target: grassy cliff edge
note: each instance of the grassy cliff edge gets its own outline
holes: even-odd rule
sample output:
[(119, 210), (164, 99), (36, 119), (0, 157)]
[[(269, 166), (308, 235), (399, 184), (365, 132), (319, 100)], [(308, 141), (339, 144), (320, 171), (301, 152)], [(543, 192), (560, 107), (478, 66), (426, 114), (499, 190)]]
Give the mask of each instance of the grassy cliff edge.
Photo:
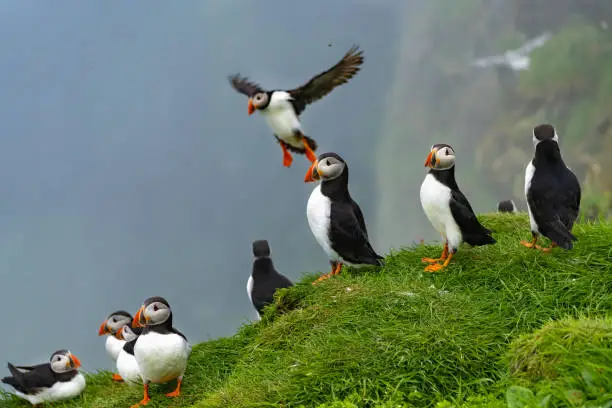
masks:
[[(306, 275), (295, 288), (280, 291), (261, 322), (241, 327), (236, 335), (195, 345), (184, 383), (183, 396), (171, 401), (162, 394), (174, 386), (153, 386), (150, 407), (294, 407), (343, 408), (362, 407), (395, 408), (432, 406), (443, 407), (612, 406), (612, 224), (577, 224), (574, 231), (579, 240), (573, 250), (544, 253), (519, 246), (519, 240), (530, 238), (527, 215), (482, 215), (482, 222), (495, 231), (496, 245), (478, 248), (462, 247), (446, 272), (431, 274), (423, 272), (422, 256), (439, 256), (440, 245), (422, 245), (390, 253), (381, 272), (372, 269), (344, 270), (341, 276), (312, 287), (315, 274)], [(88, 375), (88, 387), (81, 398), (53, 407), (128, 407), (141, 399), (141, 388), (111, 383), (109, 372)], [(26, 407), (27, 403), (8, 397), (0, 405), (7, 408)]]

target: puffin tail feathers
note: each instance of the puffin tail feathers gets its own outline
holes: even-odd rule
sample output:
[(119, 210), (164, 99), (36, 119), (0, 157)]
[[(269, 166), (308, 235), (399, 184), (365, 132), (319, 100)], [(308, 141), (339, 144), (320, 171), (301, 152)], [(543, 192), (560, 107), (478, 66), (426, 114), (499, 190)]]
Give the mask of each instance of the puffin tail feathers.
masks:
[(573, 248), (573, 241), (577, 241), (577, 239), (563, 224), (560, 220), (558, 220), (551, 224), (545, 233), (543, 232), (541, 233), (548, 238), (558, 246), (564, 249), (569, 250)]
[(316, 151), (316, 150), (318, 147), (318, 146), (315, 140), (307, 136), (303, 135), (303, 137), (306, 141), (311, 149), (311, 150)]

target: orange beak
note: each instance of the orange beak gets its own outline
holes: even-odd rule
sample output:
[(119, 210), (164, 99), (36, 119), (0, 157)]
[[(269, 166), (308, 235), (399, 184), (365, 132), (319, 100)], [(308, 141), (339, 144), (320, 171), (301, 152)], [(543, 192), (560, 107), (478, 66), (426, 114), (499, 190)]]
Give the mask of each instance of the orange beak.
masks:
[(308, 170), (304, 178), (304, 182), (306, 183), (313, 182), (320, 179), (320, 175), (317, 169), (318, 161), (319, 160), (315, 160), (311, 165)]
[(433, 168), (435, 163), (439, 163), (439, 159), (436, 158), (436, 150), (434, 149), (432, 150), (431, 150), (425, 162), (424, 166), (427, 167)]
[(100, 327), (98, 334), (100, 336), (110, 333), (107, 326), (107, 321), (105, 320)]
[(144, 327), (146, 322), (146, 319), (144, 323), (143, 320), (143, 313), (144, 307), (141, 307), (136, 314), (132, 322), (132, 327)]
[(121, 327), (117, 332), (115, 335), (116, 338), (120, 340), (124, 340), (122, 333), (123, 331), (123, 327)]
[(253, 103), (252, 98), (249, 98), (248, 105), (248, 115), (252, 115), (255, 111), (255, 107)]
[(75, 356), (72, 353), (70, 356), (70, 361), (72, 362), (71, 366), (76, 369), (78, 369), (80, 366), (81, 368), (81, 363), (79, 359)]

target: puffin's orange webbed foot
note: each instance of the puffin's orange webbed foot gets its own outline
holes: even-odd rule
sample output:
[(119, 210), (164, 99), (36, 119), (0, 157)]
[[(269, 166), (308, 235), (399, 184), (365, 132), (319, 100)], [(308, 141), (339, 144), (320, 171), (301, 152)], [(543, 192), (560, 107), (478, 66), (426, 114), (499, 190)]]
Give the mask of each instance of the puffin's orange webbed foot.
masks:
[(451, 260), (453, 255), (454, 254), (450, 253), (443, 264), (439, 264), (435, 263), (427, 266), (424, 269), (425, 272), (437, 272), (447, 267)]
[(113, 374), (112, 377), (112, 381), (118, 382), (122, 382), (124, 381), (122, 377), (118, 374)]
[(313, 163), (317, 160), (317, 156), (316, 155), (310, 147), (306, 138), (302, 137), (302, 142), (305, 148), (305, 154), (308, 159), (311, 163)]
[(150, 400), (150, 398), (148, 390), (148, 384), (144, 384), (144, 396), (142, 400), (137, 404), (132, 405), (130, 408), (140, 408), (138, 407), (143, 406), (147, 405)]
[(171, 398), (180, 396), (181, 389), (181, 385), (182, 381), (180, 378), (178, 381), (177, 379), (177, 385), (176, 389), (172, 392), (166, 394), (167, 397), (171, 397)]
[(319, 278), (312, 282), (313, 285), (316, 285), (317, 283), (330, 278), (332, 275), (331, 271), (330, 273), (324, 274), (319, 277)]
[(280, 143), (283, 153), (283, 166), (288, 167), (290, 167), (292, 163), (293, 159), (291, 154), (287, 149), (286, 144), (280, 140), (279, 144)]
[(446, 242), (444, 245), (443, 251), (440, 258), (422, 258), (422, 262), (431, 264), (436, 263), (440, 261), (444, 261), (447, 259), (448, 255), (448, 245)]
[(536, 246), (537, 248), (544, 252), (548, 252), (553, 251), (551, 250), (557, 246), (557, 244), (553, 242), (552, 242), (550, 247), (544, 247)]
[(520, 244), (528, 248), (534, 248), (539, 249), (542, 247), (539, 247), (536, 243), (538, 239), (538, 237), (535, 233), (531, 233), (533, 237), (531, 242), (529, 242), (522, 240), (521, 239)]

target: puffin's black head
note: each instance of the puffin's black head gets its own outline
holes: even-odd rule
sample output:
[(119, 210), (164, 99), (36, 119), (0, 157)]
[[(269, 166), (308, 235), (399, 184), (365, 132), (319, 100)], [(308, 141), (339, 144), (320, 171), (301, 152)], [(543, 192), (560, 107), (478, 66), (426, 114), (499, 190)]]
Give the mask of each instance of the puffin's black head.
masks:
[(425, 162), (424, 166), (436, 170), (445, 170), (449, 169), (455, 165), (455, 152), (453, 148), (447, 144), (441, 143), (432, 145), (430, 152)]
[(101, 324), (99, 331), (100, 336), (107, 334), (116, 334), (120, 327), (127, 323), (131, 322), (133, 318), (129, 313), (123, 310), (119, 310), (110, 314), (106, 320)]
[(255, 110), (262, 110), (268, 107), (269, 103), (270, 104), (272, 92), (258, 92), (249, 98), (248, 107), (248, 115), (254, 114)]
[(50, 360), (50, 365), (53, 372), (59, 373), (63, 373), (71, 371), (78, 369), (81, 365), (81, 361), (68, 350), (62, 349), (56, 351), (51, 355)]
[(142, 327), (146, 325), (155, 325), (165, 323), (171, 316), (171, 309), (169, 304), (163, 297), (155, 296), (146, 299), (143, 304), (134, 317), (132, 324), (133, 327)]
[(267, 240), (257, 240), (252, 243), (252, 245), (253, 255), (257, 258), (265, 257), (269, 257), (270, 255), (270, 250), (269, 245)]
[(316, 180), (328, 181), (340, 177), (347, 168), (346, 162), (337, 153), (330, 152), (320, 154), (316, 161), (312, 163), (305, 176), (304, 181), (307, 182), (313, 182)]
[(558, 143), (559, 139), (555, 129), (552, 125), (548, 124), (541, 124), (533, 128), (533, 143), (535, 148), (540, 142), (547, 141), (553, 141)]

